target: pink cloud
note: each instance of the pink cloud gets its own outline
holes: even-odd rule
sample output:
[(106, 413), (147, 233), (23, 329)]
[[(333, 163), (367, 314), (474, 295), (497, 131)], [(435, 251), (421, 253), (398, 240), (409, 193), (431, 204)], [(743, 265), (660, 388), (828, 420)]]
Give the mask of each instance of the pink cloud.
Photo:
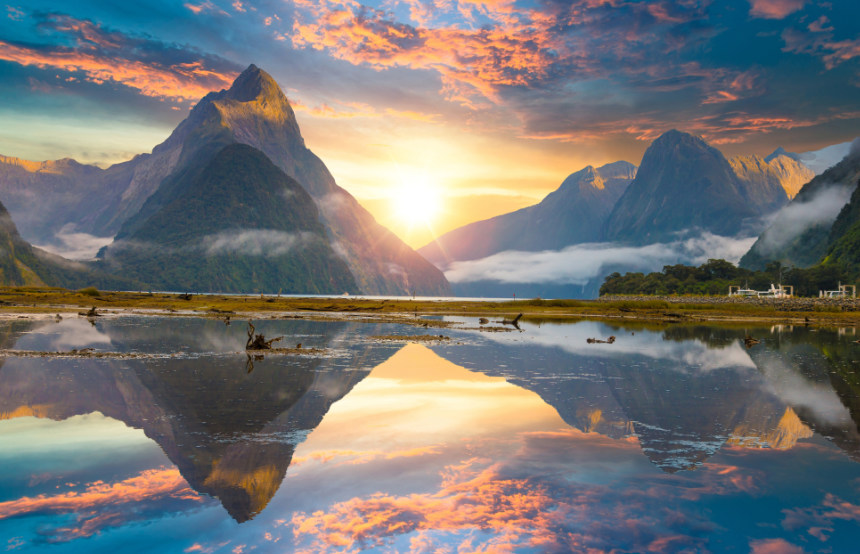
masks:
[(755, 540), (750, 542), (751, 554), (802, 554), (805, 552), (803, 548), (788, 542), (780, 538), (770, 539)]
[(750, 0), (751, 7), (750, 14), (755, 17), (771, 19), (782, 19), (795, 12), (803, 8), (806, 0)]

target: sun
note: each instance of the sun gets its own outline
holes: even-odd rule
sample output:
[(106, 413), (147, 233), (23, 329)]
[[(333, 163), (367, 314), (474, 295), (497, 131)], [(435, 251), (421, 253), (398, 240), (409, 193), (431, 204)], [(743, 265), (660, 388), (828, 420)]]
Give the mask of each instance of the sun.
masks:
[(418, 175), (406, 178), (393, 188), (391, 199), (393, 214), (397, 219), (410, 227), (419, 225), (430, 226), (436, 219), (441, 211), (442, 203), (439, 189), (427, 175)]

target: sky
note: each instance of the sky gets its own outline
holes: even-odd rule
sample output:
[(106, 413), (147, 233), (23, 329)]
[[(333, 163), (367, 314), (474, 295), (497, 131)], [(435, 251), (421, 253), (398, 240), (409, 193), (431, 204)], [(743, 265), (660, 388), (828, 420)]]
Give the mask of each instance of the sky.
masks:
[[(860, 6), (855, 0), (626, 1), (622, 0), (212, 0), (115, 2), (110, 0), (9, 0), (0, 6), (0, 154), (32, 160), (70, 158), (106, 166), (150, 150), (166, 138), (204, 93), (225, 88), (252, 62), (277, 79), (295, 110), (307, 145), (322, 158), (340, 185), (357, 197), (379, 220), (415, 247), (457, 226), (536, 203), (574, 171), (623, 159), (638, 165), (650, 141), (672, 127), (701, 136), (728, 155), (767, 154), (779, 146), (798, 153), (852, 140), (860, 133)], [(410, 212), (409, 205), (425, 207), (423, 213)]]

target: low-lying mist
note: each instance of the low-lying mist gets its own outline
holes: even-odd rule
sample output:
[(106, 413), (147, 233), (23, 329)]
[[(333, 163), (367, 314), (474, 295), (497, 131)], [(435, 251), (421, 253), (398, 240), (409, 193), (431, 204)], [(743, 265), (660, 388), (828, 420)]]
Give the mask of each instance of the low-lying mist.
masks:
[(573, 245), (560, 250), (536, 252), (504, 251), (482, 259), (454, 262), (442, 270), (452, 284), (485, 281), (501, 283), (544, 283), (578, 285), (583, 286), (603, 278), (612, 271), (635, 271), (648, 272), (661, 270), (664, 265), (681, 263), (699, 265), (712, 258), (724, 259), (736, 263), (749, 249), (756, 237), (737, 238), (721, 236), (706, 232), (694, 236), (666, 243), (658, 243), (642, 246), (630, 246), (614, 243), (589, 243)]

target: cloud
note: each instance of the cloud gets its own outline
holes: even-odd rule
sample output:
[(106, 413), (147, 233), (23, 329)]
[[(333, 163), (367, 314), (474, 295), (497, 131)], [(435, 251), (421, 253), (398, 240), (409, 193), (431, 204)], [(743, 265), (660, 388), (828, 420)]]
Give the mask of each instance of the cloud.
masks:
[(459, 2), (459, 12), (446, 3), (411, 4), (409, 21), (398, 20), (391, 12), (373, 9), (359, 3), (326, 0), (318, 3), (296, 1), (298, 10), (290, 38), (294, 46), (326, 51), (336, 58), (380, 70), (402, 67), (433, 71), (441, 81), (441, 91), (446, 99), (476, 110), (504, 103), (505, 92), (511, 88), (530, 88), (562, 79), (607, 77), (621, 65), (628, 71), (652, 78), (669, 72), (650, 61), (644, 51), (651, 49), (673, 51), (687, 44), (691, 36), (686, 26), (704, 17), (705, 11), (698, 5), (663, 2), (639, 4), (617, 4), (610, 2), (543, 3), (539, 9), (517, 5), (513, 0), (485, 2)]
[(55, 235), (57, 242), (37, 246), (47, 251), (72, 260), (91, 260), (95, 258), (99, 250), (112, 242), (113, 237), (100, 237), (86, 233), (80, 232), (75, 232), (75, 224), (67, 224), (60, 229)]
[(834, 524), (838, 521), (849, 521), (860, 522), (860, 505), (845, 501), (831, 493), (827, 493), (820, 505), (807, 508), (798, 508), (782, 510), (786, 515), (781, 525), (788, 530), (806, 529), (807, 533), (822, 542), (827, 542), (830, 533), (834, 532)]
[(174, 255), (192, 253), (208, 256), (216, 256), (228, 254), (240, 254), (246, 256), (259, 256), (271, 258), (284, 255), (292, 251), (303, 247), (319, 239), (314, 233), (306, 232), (291, 233), (277, 230), (257, 229), (230, 229), (191, 240), (180, 245), (169, 245), (153, 242), (124, 239), (112, 242), (106, 253), (106, 258), (110, 259), (122, 252), (144, 253), (149, 252)]
[(208, 256), (212, 256), (228, 254), (240, 254), (248, 256), (256, 256), (275, 257), (283, 255), (316, 239), (316, 234), (303, 232), (294, 233), (272, 230), (252, 230), (234, 229), (207, 236), (201, 239), (201, 246)]
[(755, 17), (773, 19), (782, 19), (795, 12), (803, 8), (807, 0), (750, 0), (751, 9), (749, 14)]
[(767, 539), (752, 540), (750, 543), (750, 550), (751, 554), (802, 554), (806, 551), (801, 547), (779, 538)]
[[(654, 476), (649, 467), (645, 475), (640, 474), (642, 461), (635, 441), (609, 439), (598, 434), (566, 429), (550, 432), (520, 433), (517, 446), (506, 452), (512, 457), (497, 463), (476, 458), (454, 461), (439, 471), (440, 484), (434, 490), (408, 494), (379, 493), (357, 496), (312, 512), (296, 512), (290, 522), (298, 552), (339, 552), (369, 549), (421, 552), (593, 552), (615, 550), (628, 552), (703, 551), (706, 545), (703, 535), (713, 533), (715, 525), (698, 515), (702, 510), (682, 508), (687, 503), (694, 506), (708, 496), (750, 494), (752, 478), (760, 474), (743, 475), (733, 466), (705, 463), (695, 475)], [(612, 451), (613, 467), (606, 469), (607, 449)], [(621, 482), (607, 483), (605, 476), (608, 470)], [(578, 469), (570, 474), (571, 463)]]
[(51, 542), (64, 542), (83, 537), (89, 537), (108, 527), (120, 526), (128, 522), (148, 517), (147, 510), (154, 503), (168, 500), (184, 502), (202, 502), (202, 497), (191, 488), (176, 468), (162, 468), (144, 471), (133, 477), (114, 483), (98, 481), (86, 485), (84, 490), (32, 497), (24, 497), (0, 503), (0, 519), (38, 513), (64, 514), (69, 513), (77, 514), (75, 523), (69, 526), (43, 530)]
[(840, 185), (823, 185), (817, 192), (808, 199), (802, 202), (793, 201), (776, 213), (774, 223), (760, 236), (758, 248), (761, 254), (766, 256), (778, 253), (784, 247), (790, 243), (808, 229), (814, 226), (833, 222), (840, 211), (850, 198), (854, 188)]
[(203, 53), (192, 47), (164, 43), (145, 37), (135, 37), (109, 30), (93, 22), (59, 14), (36, 15), (41, 31), (51, 33), (58, 42), (72, 42), (75, 46), (49, 45), (34, 45), (0, 40), (0, 59), (22, 65), (73, 73), (75, 77), (97, 84), (115, 83), (135, 89), (145, 96), (164, 98), (174, 101), (195, 101), (211, 91), (229, 87), (239, 70), (235, 65), (219, 57)]
[(783, 52), (815, 55), (823, 61), (826, 69), (831, 70), (845, 62), (860, 57), (860, 39), (850, 39), (836, 40), (831, 29), (820, 29), (820, 32), (809, 32), (792, 28), (786, 28), (781, 35), (784, 42)]
[(720, 258), (736, 262), (751, 246), (755, 238), (733, 238), (720, 236), (705, 232), (698, 236), (669, 243), (658, 243), (638, 247), (607, 243), (590, 243), (573, 245), (558, 251), (526, 252), (506, 251), (478, 260), (452, 262), (444, 272), (450, 282), (457, 283), (480, 281), (495, 281), (505, 283), (546, 283), (583, 285), (594, 279), (604, 277), (608, 267), (622, 266), (629, 271), (658, 271), (665, 265), (683, 262), (698, 265), (710, 258)]

